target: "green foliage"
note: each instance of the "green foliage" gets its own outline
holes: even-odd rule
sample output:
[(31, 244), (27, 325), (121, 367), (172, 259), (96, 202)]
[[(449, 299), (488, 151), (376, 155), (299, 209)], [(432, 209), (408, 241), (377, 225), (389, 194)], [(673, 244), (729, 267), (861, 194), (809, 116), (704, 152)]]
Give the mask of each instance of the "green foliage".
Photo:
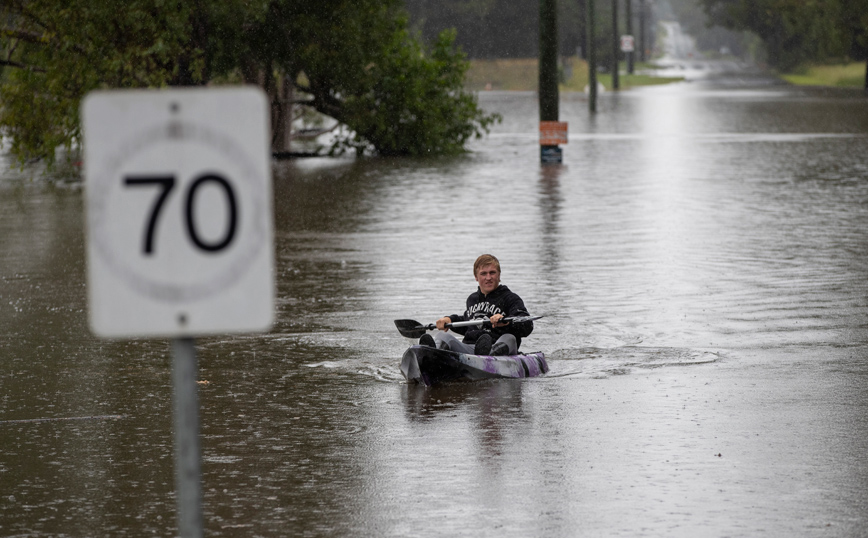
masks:
[(192, 42), (188, 28), (195, 25), (194, 12), (186, 3), (157, 0), (104, 1), (72, 0), (61, 2), (46, 0), (7, 0), (3, 3), (5, 19), (9, 25), (4, 31), (9, 39), (4, 44), (6, 61), (15, 69), (7, 68), (0, 90), (0, 129), (12, 139), (11, 152), (23, 160), (45, 157), (51, 163), (57, 146), (70, 147), (80, 134), (78, 111), (80, 100), (88, 91), (102, 87), (159, 87), (178, 82), (182, 78), (204, 81), (204, 49)]
[[(429, 51), (425, 50), (418, 39), (408, 31), (406, 15), (399, 0), (322, 0), (318, 2), (285, 0), (273, 3), (269, 18), (255, 33), (270, 36), (266, 44), (252, 50), (263, 54), (257, 61), (276, 67), (291, 81), (296, 81), (302, 73), (308, 85), (297, 87), (313, 98), (306, 104), (344, 124), (349, 129), (339, 136), (332, 152), (340, 152), (349, 149), (359, 152), (371, 149), (382, 155), (417, 155), (461, 152), (468, 138), (482, 135), (498, 117), (484, 114), (478, 107), (474, 96), (463, 89), (464, 76), (468, 66), (463, 54), (454, 47), (455, 33), (443, 33)], [(282, 50), (273, 49), (281, 43), (304, 45)], [(286, 38), (280, 38), (280, 32), (286, 32)]]
[(372, 147), (382, 155), (449, 153), (461, 151), (468, 138), (486, 132), (496, 117), (483, 114), (472, 95), (461, 89), (467, 62), (453, 44), (454, 34), (446, 34), (427, 52), (409, 32), (400, 0), (197, 0), (0, 0), (0, 15), (4, 21), (0, 65), (5, 66), (0, 86), (0, 130), (12, 140), (11, 151), (22, 160), (42, 157), (52, 160), (56, 146), (71, 147), (80, 136), (78, 110), (81, 99), (92, 89), (205, 84), (239, 79), (262, 86), (271, 97), (275, 110), (288, 107), (280, 85), (294, 84), (313, 99), (305, 104), (346, 124), (347, 134), (339, 140), (342, 148)]
[(351, 148), (361, 152), (371, 144), (383, 155), (451, 154), (463, 151), (465, 142), (473, 136), (480, 137), (498, 117), (484, 114), (477, 106), (475, 97), (463, 89), (464, 78), (469, 65), (462, 53), (453, 47), (454, 31), (443, 31), (429, 54), (425, 54), (419, 42), (412, 40), (405, 30), (394, 33), (381, 55), (382, 61), (367, 65), (366, 73), (369, 85), (364, 91), (347, 98), (343, 109), (336, 117), (353, 128), (355, 132), (339, 138), (335, 149)]
[(813, 61), (821, 61), (855, 53), (859, 59), (865, 59), (866, 31), (868, 27), (868, 0), (701, 0), (710, 20), (731, 29), (753, 31), (766, 43), (769, 64), (783, 70), (790, 70), (801, 64)]

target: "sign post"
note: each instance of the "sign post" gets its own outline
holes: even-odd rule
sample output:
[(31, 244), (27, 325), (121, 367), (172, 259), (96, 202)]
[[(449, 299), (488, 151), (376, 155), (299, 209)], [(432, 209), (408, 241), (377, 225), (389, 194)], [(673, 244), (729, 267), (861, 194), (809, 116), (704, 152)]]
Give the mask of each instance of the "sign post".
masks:
[(197, 376), (197, 361), (194, 338), (185, 337), (172, 339), (172, 366), (175, 439), (176, 492), (177, 497), (179, 537), (200, 538), (203, 534), (201, 472), (201, 453), (199, 433), (199, 410)]
[(250, 88), (97, 91), (88, 95), (82, 103), (86, 199), (87, 272), (90, 328), (96, 335), (107, 338), (162, 337), (172, 338), (176, 469), (179, 535), (185, 538), (202, 536), (201, 464), (194, 336), (198, 335), (266, 331), (273, 323), (274, 297), (272, 208), (268, 102), (261, 90)]

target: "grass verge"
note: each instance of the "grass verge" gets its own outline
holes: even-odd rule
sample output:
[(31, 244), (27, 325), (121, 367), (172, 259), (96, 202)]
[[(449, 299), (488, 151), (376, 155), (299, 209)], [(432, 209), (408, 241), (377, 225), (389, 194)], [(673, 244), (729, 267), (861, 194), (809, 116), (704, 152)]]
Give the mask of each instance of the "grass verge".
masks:
[(851, 62), (851, 63), (832, 65), (813, 65), (804, 67), (793, 73), (780, 74), (781, 78), (792, 84), (797, 85), (862, 88), (865, 84), (865, 74), (866, 66), (865, 62)]
[[(538, 90), (538, 60), (534, 58), (521, 59), (471, 60), (464, 87), (472, 91), (491, 90), (534, 91)], [(576, 57), (564, 59), (561, 68), (561, 79), (560, 90), (565, 91), (583, 91), (588, 83), (588, 63)], [(619, 77), (620, 89), (627, 89), (631, 87), (670, 83), (682, 80), (682, 78), (658, 77), (636, 74), (628, 75), (623, 73)], [(598, 80), (607, 90), (611, 90), (611, 74), (598, 74)], [(651, 66), (637, 63), (634, 69), (638, 71)]]

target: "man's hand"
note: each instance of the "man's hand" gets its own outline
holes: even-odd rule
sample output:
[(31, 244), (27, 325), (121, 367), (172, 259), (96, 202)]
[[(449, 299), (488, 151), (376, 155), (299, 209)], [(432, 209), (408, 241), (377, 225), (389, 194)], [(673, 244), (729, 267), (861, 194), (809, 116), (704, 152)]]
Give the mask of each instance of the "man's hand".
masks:
[(442, 331), (446, 331), (450, 330), (445, 326), (448, 324), (452, 323), (452, 322), (451, 318), (447, 317), (442, 317), (435, 322), (437, 328)]
[(501, 314), (496, 314), (492, 316), (489, 319), (491, 323), (492, 327), (499, 327), (506, 326), (509, 324), (507, 323), (500, 323), (500, 321), (504, 316)]

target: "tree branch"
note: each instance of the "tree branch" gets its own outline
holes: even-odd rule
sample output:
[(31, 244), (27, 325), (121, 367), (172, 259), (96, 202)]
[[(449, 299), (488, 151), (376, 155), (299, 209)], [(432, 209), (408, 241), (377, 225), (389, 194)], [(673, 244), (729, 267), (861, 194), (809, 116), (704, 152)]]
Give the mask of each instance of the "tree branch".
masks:
[(42, 68), (27, 65), (22, 63), (9, 60), (4, 60), (0, 59), (0, 66), (12, 67), (22, 69), (38, 72), (46, 72), (46, 70)]
[(13, 28), (5, 27), (0, 29), (0, 33), (3, 37), (14, 38), (31, 43), (45, 43), (49, 40), (42, 34), (30, 31)]
[(312, 107), (317, 110), (342, 122), (343, 104), (341, 100), (332, 96), (327, 88), (319, 88), (313, 81), (309, 81), (311, 86), (304, 88), (296, 84), (296, 88), (313, 96), (313, 98), (305, 104)]

